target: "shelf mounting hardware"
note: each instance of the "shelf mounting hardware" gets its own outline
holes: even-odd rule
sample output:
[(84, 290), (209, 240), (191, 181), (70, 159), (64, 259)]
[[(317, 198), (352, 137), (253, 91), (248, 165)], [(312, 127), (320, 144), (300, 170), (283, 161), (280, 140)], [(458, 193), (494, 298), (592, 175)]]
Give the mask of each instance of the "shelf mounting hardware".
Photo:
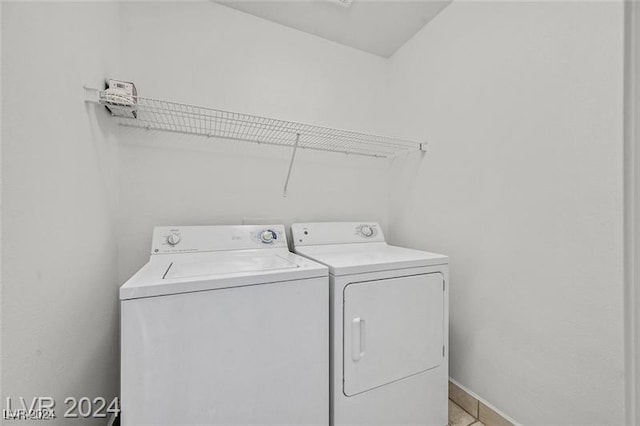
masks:
[(286, 197), (291, 174), (297, 150), (299, 146), (300, 134), (296, 134), (296, 140), (293, 149), (286, 178), (283, 191), (283, 197)]

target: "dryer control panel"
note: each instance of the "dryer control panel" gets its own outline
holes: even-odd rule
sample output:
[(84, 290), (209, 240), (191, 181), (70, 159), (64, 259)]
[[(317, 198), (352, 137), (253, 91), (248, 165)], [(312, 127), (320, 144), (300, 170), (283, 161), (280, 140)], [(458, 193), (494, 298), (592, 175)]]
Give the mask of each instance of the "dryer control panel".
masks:
[(270, 248), (287, 248), (284, 225), (235, 225), (233, 226), (163, 226), (154, 228), (151, 254), (187, 253), (234, 250)]
[(344, 244), (349, 243), (381, 242), (385, 242), (384, 236), (379, 224), (375, 222), (329, 222), (325, 223), (305, 223), (293, 224), (291, 228), (294, 244), (298, 246), (313, 245)]

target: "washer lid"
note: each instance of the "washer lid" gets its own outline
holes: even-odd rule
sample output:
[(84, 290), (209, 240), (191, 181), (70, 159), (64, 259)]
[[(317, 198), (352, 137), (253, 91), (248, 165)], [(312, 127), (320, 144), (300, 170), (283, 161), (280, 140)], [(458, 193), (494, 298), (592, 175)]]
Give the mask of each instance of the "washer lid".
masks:
[(194, 259), (178, 259), (170, 264), (165, 274), (163, 279), (177, 279), (228, 274), (249, 273), (274, 270), (294, 269), (301, 267), (296, 263), (279, 255), (267, 256), (253, 252), (248, 253), (235, 253), (231, 254), (225, 253), (203, 262), (202, 260)]
[(448, 264), (448, 257), (444, 255), (393, 246), (383, 243), (340, 244), (311, 246), (296, 246), (296, 253), (300, 254), (328, 266), (331, 274), (336, 275), (346, 275), (400, 269)]
[(327, 277), (328, 271), (325, 266), (296, 255), (285, 249), (261, 249), (257, 250), (235, 250), (231, 251), (152, 256), (149, 262), (120, 288), (120, 300), (220, 289), (305, 279), (317, 277)]

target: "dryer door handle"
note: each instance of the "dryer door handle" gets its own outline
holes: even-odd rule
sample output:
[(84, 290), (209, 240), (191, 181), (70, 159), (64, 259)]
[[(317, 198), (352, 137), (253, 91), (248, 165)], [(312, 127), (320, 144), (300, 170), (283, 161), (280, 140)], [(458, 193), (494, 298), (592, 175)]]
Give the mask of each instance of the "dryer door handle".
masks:
[(357, 362), (365, 355), (366, 343), (366, 321), (359, 317), (352, 319), (352, 357), (353, 361)]

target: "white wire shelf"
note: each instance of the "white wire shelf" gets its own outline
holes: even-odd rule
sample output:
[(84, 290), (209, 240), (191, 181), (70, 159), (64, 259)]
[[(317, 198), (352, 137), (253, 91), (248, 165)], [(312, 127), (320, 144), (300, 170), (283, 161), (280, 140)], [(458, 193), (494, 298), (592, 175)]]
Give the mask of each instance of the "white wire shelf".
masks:
[(426, 144), (419, 142), (392, 137), (382, 136), (276, 119), (143, 97), (138, 96), (133, 98), (133, 102), (119, 102), (106, 96), (104, 91), (96, 89), (86, 88), (89, 95), (88, 100), (113, 107), (121, 112), (129, 110), (128, 116), (115, 115), (119, 124), (125, 126), (202, 136), (321, 151), (336, 152), (371, 157), (386, 158), (413, 151), (426, 151)]

